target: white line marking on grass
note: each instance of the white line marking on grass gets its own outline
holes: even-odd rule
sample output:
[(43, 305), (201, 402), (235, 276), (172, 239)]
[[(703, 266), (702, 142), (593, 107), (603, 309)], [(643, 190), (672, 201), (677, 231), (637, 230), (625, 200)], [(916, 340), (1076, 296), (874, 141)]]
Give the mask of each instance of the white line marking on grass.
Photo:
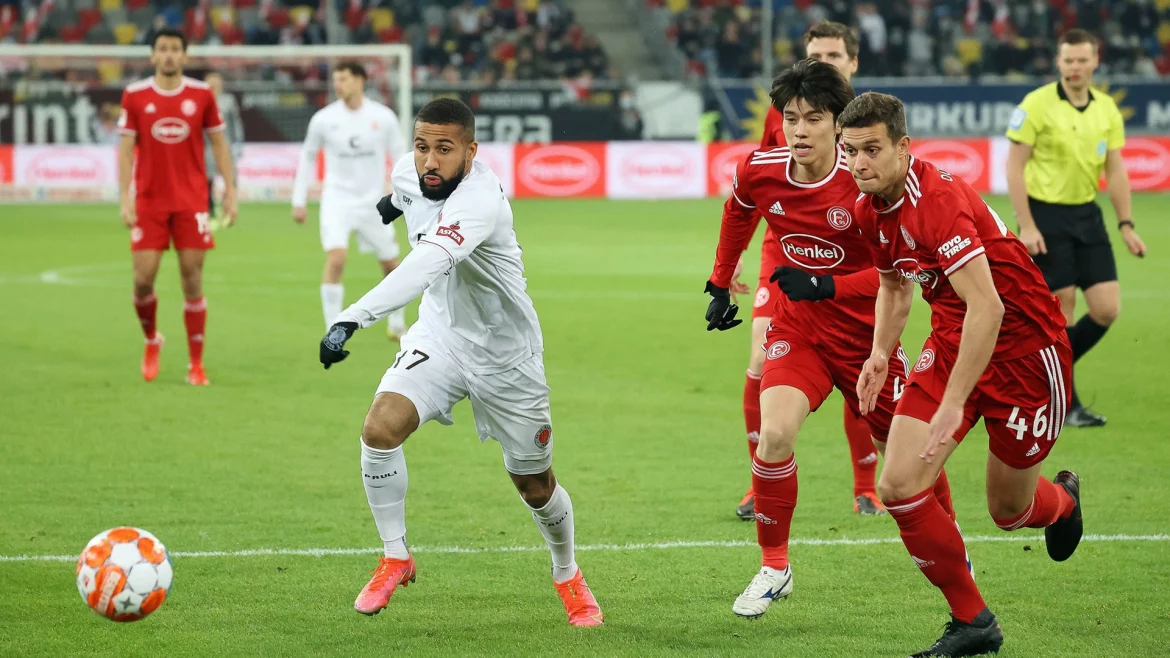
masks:
[[(317, 557), (379, 554), (382, 548), (317, 548), (301, 549), (279, 548), (275, 549), (261, 548), (230, 551), (173, 551), (169, 555), (179, 558), (234, 558), (268, 556), (298, 556)], [(750, 540), (706, 540), (611, 544), (594, 544), (577, 546), (576, 551), (601, 551), (608, 552), (681, 549), (692, 548), (735, 548), (755, 546), (757, 542)], [(547, 546), (506, 546), (502, 547), (416, 546), (411, 551), (421, 554), (483, 554), (529, 552), (542, 552), (547, 550)], [(793, 538), (789, 545), (824, 546), (857, 546), (901, 543), (901, 538), (883, 537), (884, 538), (835, 539)], [(1104, 535), (1088, 534), (1082, 538), (1081, 542), (1170, 542), (1170, 534), (1139, 535), (1125, 534)], [(1044, 542), (1043, 535), (986, 535), (965, 537), (965, 543), (1028, 542)], [(71, 562), (77, 560), (77, 555), (0, 555), (0, 562)]]

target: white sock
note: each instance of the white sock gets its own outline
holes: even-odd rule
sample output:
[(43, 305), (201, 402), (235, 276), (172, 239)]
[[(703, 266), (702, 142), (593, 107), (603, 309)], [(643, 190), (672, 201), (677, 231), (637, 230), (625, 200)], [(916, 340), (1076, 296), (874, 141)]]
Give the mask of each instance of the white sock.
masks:
[(363, 440), (361, 444), (361, 467), (364, 487), (372, 514), (380, 536), (384, 543), (385, 556), (404, 560), (410, 556), (405, 541), (406, 530), (404, 504), (408, 482), (405, 459), (401, 446), (392, 450), (381, 450), (366, 445)]
[(320, 290), (323, 313), (327, 329), (332, 326), (336, 318), (341, 312), (343, 308), (344, 296), (344, 285), (339, 283), (337, 284), (321, 283)]
[(574, 554), (574, 524), (572, 503), (567, 491), (558, 484), (547, 504), (539, 509), (531, 509), (533, 518), (550, 549), (553, 567), (552, 572), (554, 581), (561, 583), (568, 581), (575, 575), (578, 569)]
[(405, 311), (404, 307), (390, 312), (387, 321), (389, 327), (396, 328), (406, 327)]

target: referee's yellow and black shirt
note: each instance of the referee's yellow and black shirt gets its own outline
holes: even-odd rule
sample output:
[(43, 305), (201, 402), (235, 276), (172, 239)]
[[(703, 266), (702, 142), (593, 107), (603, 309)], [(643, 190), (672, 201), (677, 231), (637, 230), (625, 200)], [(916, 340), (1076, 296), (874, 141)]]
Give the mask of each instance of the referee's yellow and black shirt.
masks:
[(1032, 146), (1033, 152), (1025, 168), (1025, 180), (1028, 197), (1052, 204), (1079, 205), (1093, 202), (1098, 192), (1098, 183), (1105, 166), (1107, 151), (1121, 148), (1125, 142), (1123, 118), (1114, 100), (1107, 94), (1091, 89), (1088, 104), (1081, 108), (1072, 105), (1058, 81), (1031, 91), (1014, 111), (1006, 135), (1011, 140)]

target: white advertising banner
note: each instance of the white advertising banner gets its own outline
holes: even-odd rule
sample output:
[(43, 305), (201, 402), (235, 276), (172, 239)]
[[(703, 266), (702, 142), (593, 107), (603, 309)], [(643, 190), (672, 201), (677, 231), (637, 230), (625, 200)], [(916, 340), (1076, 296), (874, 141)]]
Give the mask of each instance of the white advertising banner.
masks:
[(693, 142), (610, 142), (607, 146), (607, 158), (606, 175), (608, 197), (618, 199), (700, 198), (707, 196), (707, 145)]

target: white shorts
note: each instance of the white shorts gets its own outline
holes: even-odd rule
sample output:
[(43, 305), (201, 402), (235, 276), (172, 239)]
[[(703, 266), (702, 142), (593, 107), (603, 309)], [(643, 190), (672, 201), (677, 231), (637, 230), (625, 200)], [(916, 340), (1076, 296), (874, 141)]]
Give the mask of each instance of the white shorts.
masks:
[(377, 393), (391, 392), (402, 395), (413, 403), (419, 415), (420, 426), (432, 419), (446, 425), (452, 424), (451, 411), (456, 404), (467, 397), (471, 402), (479, 440), (495, 439), (501, 445), (505, 467), (511, 474), (528, 475), (542, 473), (550, 468), (553, 442), (549, 396), (542, 354), (533, 355), (510, 370), (494, 374), (477, 374), (466, 371), (458, 359), (429, 334), (421, 324), (416, 323), (401, 340), (401, 349), (380, 382)]
[(350, 234), (356, 232), (360, 253), (372, 253), (381, 261), (397, 259), (400, 251), (393, 224), (388, 226), (383, 224), (380, 216), (372, 205), (368, 208), (338, 205), (322, 201), (320, 208), (320, 231), (322, 246), (325, 251), (348, 248)]

